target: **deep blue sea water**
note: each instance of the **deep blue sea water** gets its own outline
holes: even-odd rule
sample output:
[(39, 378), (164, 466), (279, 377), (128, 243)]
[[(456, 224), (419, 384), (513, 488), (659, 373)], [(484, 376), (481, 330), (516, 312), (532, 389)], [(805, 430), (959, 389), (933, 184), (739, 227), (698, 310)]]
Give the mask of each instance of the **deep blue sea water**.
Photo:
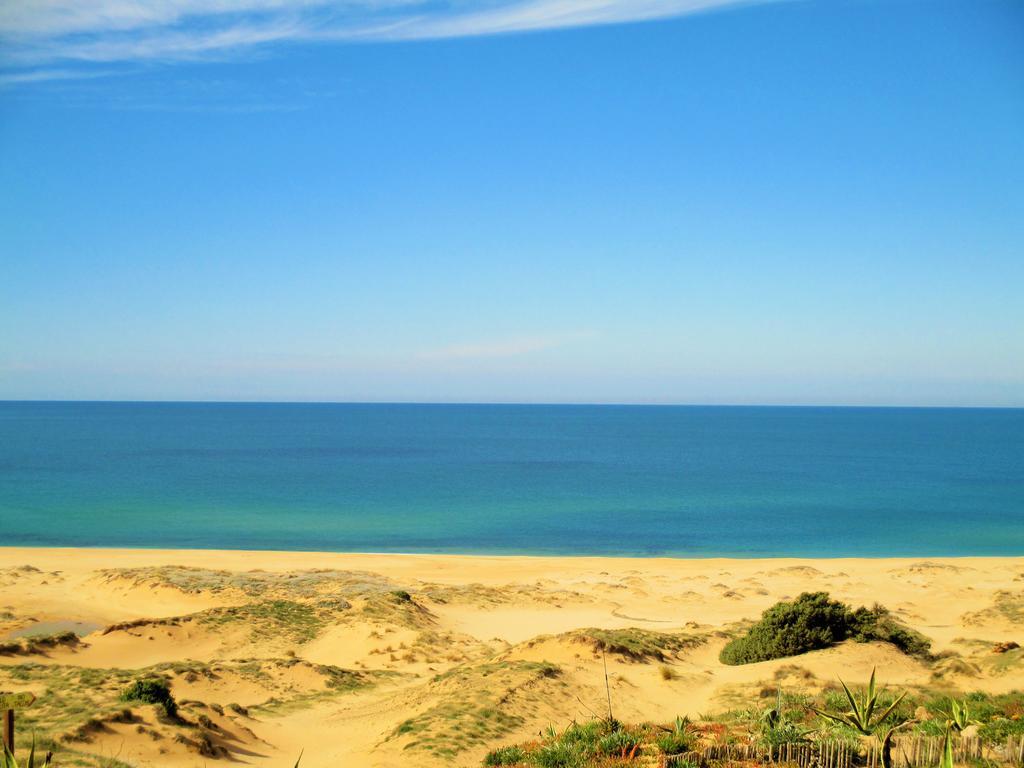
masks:
[(1024, 554), (1024, 410), (729, 407), (284, 404), (0, 403), (0, 543), (11, 545), (233, 548), (358, 551), (713, 556), (839, 556)]

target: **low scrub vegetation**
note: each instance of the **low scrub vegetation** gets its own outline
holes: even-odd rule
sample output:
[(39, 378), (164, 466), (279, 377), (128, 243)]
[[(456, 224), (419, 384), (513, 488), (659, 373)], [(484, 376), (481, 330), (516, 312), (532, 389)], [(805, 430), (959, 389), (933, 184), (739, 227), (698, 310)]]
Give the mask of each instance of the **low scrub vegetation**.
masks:
[(841, 641), (852, 639), (858, 642), (881, 641), (890, 643), (905, 653), (922, 658), (930, 658), (930, 641), (919, 633), (899, 623), (884, 607), (877, 605), (870, 609), (863, 607), (854, 610), (842, 602), (831, 599), (826, 592), (802, 593), (792, 602), (780, 602), (765, 611), (758, 622), (751, 627), (746, 634), (731, 641), (721, 650), (720, 659), (725, 664), (738, 665), (794, 656), (810, 651), (829, 647)]
[(688, 723), (680, 718), (673, 727), (662, 727), (650, 725), (626, 726), (614, 720), (594, 720), (584, 723), (574, 723), (561, 732), (549, 728), (540, 740), (525, 745), (500, 747), (488, 753), (484, 759), (484, 766), (527, 766), (539, 768), (602, 768), (640, 760), (643, 756), (659, 758), (663, 756), (680, 754), (688, 749), (692, 739), (686, 729)]
[[(988, 768), (1016, 760), (1019, 740), (1024, 737), (1024, 693), (999, 694), (973, 693), (953, 699), (943, 690), (891, 690), (876, 684), (874, 674), (865, 686), (832, 685), (815, 694), (777, 689), (769, 704), (725, 712), (693, 722), (679, 717), (670, 725), (650, 724), (627, 725), (608, 718), (572, 724), (562, 731), (549, 728), (535, 741), (492, 749), (484, 759), (484, 766), (515, 766), (519, 768), (598, 768), (627, 765), (710, 766), (722, 764), (770, 764), (779, 760), (791, 748), (815, 762), (830, 754), (830, 765), (893, 765), (895, 756), (905, 754), (900, 739), (934, 738), (933, 744), (952, 745), (969, 726), (977, 727)], [(853, 762), (835, 761), (840, 751)], [(1008, 742), (1014, 744), (1012, 756), (1006, 752)]]
[[(423, 700), (430, 703), (421, 712), (399, 724), (388, 738), (402, 741), (404, 750), (427, 753), (448, 761), (470, 748), (483, 747), (526, 723), (521, 710), (535, 710), (565, 686), (559, 667), (548, 663), (520, 661), (504, 661), (456, 667), (433, 678), (423, 694)], [(508, 706), (513, 699), (518, 706)]]
[(31, 635), (18, 639), (0, 643), (0, 655), (31, 655), (44, 654), (51, 650), (61, 647), (73, 647), (78, 645), (80, 641), (78, 635), (69, 631), (54, 634), (42, 635)]
[(665, 633), (635, 628), (613, 629), (603, 629), (589, 628), (573, 632), (572, 637), (577, 641), (593, 644), (596, 650), (638, 661), (652, 660), (665, 661), (684, 651), (701, 645), (705, 640), (700, 637), (677, 633)]
[(163, 678), (152, 678), (136, 681), (126, 688), (120, 695), (121, 702), (138, 702), (157, 705), (162, 707), (167, 718), (172, 721), (179, 720), (178, 705), (171, 692), (168, 683)]

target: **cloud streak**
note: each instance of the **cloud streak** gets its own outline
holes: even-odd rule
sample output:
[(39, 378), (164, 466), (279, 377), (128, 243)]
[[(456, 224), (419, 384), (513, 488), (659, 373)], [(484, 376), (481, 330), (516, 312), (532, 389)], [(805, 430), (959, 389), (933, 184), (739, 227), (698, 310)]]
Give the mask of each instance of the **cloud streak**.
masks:
[(160, 61), (184, 61), (226, 58), (289, 43), (322, 42), (397, 41), (479, 36), (653, 20), (772, 0), (147, 0), (145, 0), (8, 0), (0, 5), (1, 78), (9, 84), (34, 82), (68, 76), (92, 66)]

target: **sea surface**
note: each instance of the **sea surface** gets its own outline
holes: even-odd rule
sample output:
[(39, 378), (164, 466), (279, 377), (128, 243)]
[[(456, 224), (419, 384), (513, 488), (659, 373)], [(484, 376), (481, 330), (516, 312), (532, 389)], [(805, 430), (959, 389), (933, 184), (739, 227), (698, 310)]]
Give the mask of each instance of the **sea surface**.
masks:
[(0, 403), (0, 544), (11, 545), (589, 555), (760, 556), (875, 556), (1024, 555), (1024, 410), (777, 407), (108, 403), (7, 403)]

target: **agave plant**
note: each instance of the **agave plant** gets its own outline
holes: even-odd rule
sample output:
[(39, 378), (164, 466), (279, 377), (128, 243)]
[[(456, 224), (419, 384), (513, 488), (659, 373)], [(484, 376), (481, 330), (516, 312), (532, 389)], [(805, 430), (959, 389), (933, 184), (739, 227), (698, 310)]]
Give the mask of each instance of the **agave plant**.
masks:
[(786, 715), (783, 698), (782, 689), (778, 689), (775, 706), (770, 707), (761, 713), (759, 722), (762, 741), (770, 745), (778, 745), (805, 741), (810, 734), (814, 733), (814, 729), (807, 729), (794, 722)]
[(893, 737), (896, 730), (906, 724), (906, 720), (891, 727), (883, 727), (886, 721), (906, 696), (906, 692), (901, 693), (884, 711), (880, 707), (880, 691), (876, 689), (876, 670), (873, 669), (867, 687), (860, 698), (856, 697), (844, 682), (840, 680), (851, 708), (848, 712), (836, 714), (813, 708), (810, 709), (827, 720), (853, 728), (864, 736), (877, 736), (881, 738), (883, 768), (892, 768), (891, 750)]
[(951, 699), (949, 712), (947, 714), (943, 743), (942, 754), (940, 760), (940, 768), (953, 768), (954, 764), (953, 751), (953, 742), (954, 734), (959, 735), (969, 726), (978, 722), (970, 717), (969, 707), (966, 701), (959, 702), (955, 699)]
[(967, 701), (959, 702), (955, 699), (950, 699), (950, 709), (947, 715), (947, 728), (958, 733), (962, 733), (967, 727), (978, 723), (979, 721), (971, 718)]
[[(13, 752), (4, 743), (3, 750), (2, 761), (0, 761), (0, 768), (22, 768), (22, 766), (17, 760)], [(33, 737), (33, 740), (27, 762), (24, 764), (24, 768), (37, 768), (35, 752), (35, 741)], [(47, 752), (42, 762), (38, 764), (38, 768), (49, 768), (52, 760), (52, 754)]]

